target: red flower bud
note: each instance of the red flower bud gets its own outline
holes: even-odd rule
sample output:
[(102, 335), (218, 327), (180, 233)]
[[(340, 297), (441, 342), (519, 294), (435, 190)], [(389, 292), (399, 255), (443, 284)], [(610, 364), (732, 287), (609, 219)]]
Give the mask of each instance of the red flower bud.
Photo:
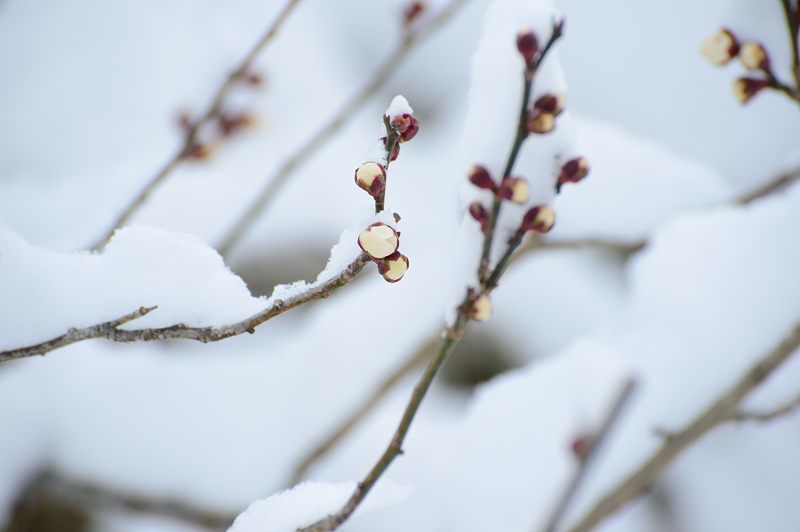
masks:
[(528, 29), (529, 30), (524, 30), (517, 35), (517, 48), (519, 52), (523, 57), (527, 63), (531, 63), (536, 57), (539, 51), (539, 43), (536, 35), (532, 30)]
[(590, 170), (588, 161), (582, 157), (577, 157), (568, 161), (561, 166), (560, 172), (557, 181), (556, 188), (557, 192), (560, 191), (561, 186), (565, 183), (577, 183), (586, 177)]
[(358, 186), (366, 191), (373, 197), (380, 197), (383, 193), (385, 189), (386, 179), (386, 172), (384, 167), (380, 164), (376, 162), (366, 162), (357, 168), (355, 172), (355, 181)]
[(413, 115), (406, 113), (395, 116), (390, 126), (400, 135), (399, 142), (407, 142), (414, 138), (419, 129), (419, 122)]
[(768, 82), (764, 80), (753, 78), (743, 77), (738, 79), (734, 82), (733, 89), (733, 95), (740, 104), (745, 105), (760, 91), (769, 86)]
[(409, 267), (409, 259), (398, 251), (380, 260), (377, 264), (379, 273), (383, 276), (386, 281), (393, 283), (398, 281), (402, 278)]
[(230, 136), (240, 129), (251, 126), (253, 123), (253, 118), (249, 115), (245, 113), (222, 113), (218, 119), (218, 125), (220, 132), (223, 136)]
[(523, 178), (519, 177), (506, 177), (501, 184), (498, 191), (498, 195), (502, 198), (520, 204), (527, 202), (529, 195), (529, 189), (527, 181)]
[(415, 1), (408, 4), (404, 11), (404, 25), (409, 26), (425, 11), (425, 4), (419, 1)]
[(374, 259), (383, 259), (398, 250), (400, 233), (396, 231), (391, 227), (385, 224), (378, 222), (370, 225), (358, 236), (358, 244), (364, 252), (368, 254)]
[(537, 99), (533, 107), (535, 111), (539, 111), (541, 113), (547, 113), (556, 116), (560, 115), (564, 108), (565, 107), (566, 99), (565, 95), (561, 94), (554, 94), (548, 93)]
[(541, 205), (532, 208), (524, 215), (521, 229), (525, 231), (533, 231), (541, 233), (546, 233), (550, 231), (554, 225), (555, 221), (555, 213), (549, 206)]
[[(393, 148), (389, 158), (389, 162), (393, 162), (398, 158), (400, 149), (400, 143), (396, 141)], [(383, 137), (382, 139), (385, 149), (388, 149), (388, 137)]]
[(475, 165), (470, 169), (468, 178), (470, 182), (479, 188), (493, 191), (496, 189), (496, 185), (489, 172), (486, 168), (480, 165)]
[(762, 70), (766, 71), (770, 70), (770, 61), (766, 49), (759, 42), (747, 42), (742, 45), (740, 49), (739, 56), (741, 63), (746, 69), (751, 71)]
[(489, 212), (480, 202), (474, 202), (469, 205), (469, 213), (475, 220), (479, 222), (482, 231), (485, 232), (488, 224), (489, 218)]
[(570, 445), (571, 450), (576, 458), (580, 461), (585, 460), (594, 443), (594, 438), (589, 434), (578, 434), (572, 441)]
[(528, 114), (527, 129), (529, 133), (542, 134), (548, 133), (554, 129), (555, 125), (555, 116), (550, 113), (534, 110)]
[(739, 53), (739, 45), (736, 38), (732, 32), (723, 28), (703, 42), (700, 49), (701, 53), (708, 61), (717, 66), (722, 66), (726, 64)]

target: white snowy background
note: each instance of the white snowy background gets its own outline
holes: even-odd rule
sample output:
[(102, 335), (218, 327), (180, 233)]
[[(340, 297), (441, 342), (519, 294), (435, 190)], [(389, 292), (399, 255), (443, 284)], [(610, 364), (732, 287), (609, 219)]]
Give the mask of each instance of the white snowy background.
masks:
[[(258, 500), (235, 524), (236, 532), (293, 530), (336, 508), (384, 449), (416, 377), (406, 378), (359, 428), (307, 474), (313, 482), (280, 494), (296, 461), (365, 398), (379, 380), (440, 329), (465, 265), (454, 245), (464, 211), (460, 194), (472, 156), (505, 158), (505, 139), (493, 147), (479, 139), (494, 138), (490, 103), (516, 108), (520, 85), (484, 82), (469, 98), (473, 56), (479, 44), (514, 55), (514, 34), (481, 36), (488, 0), (471, 0), (453, 21), (415, 50), (389, 81), (294, 177), (246, 237), (224, 260), (213, 249), (253, 195), (293, 150), (336, 112), (340, 104), (363, 85), (400, 38), (402, 2), (304, 0), (257, 62), (264, 86), (236, 89), (229, 106), (253, 111), (258, 123), (219, 148), (209, 161), (184, 163), (100, 256), (83, 253), (178, 145), (177, 112), (202, 108), (222, 78), (283, 6), (283, 0), (142, 0), (138, 2), (0, 0), (0, 350), (42, 341), (69, 328), (116, 318), (142, 305), (160, 305), (137, 326), (225, 324), (254, 313), (278, 283), (315, 279), (343, 230), (357, 230), (372, 202), (353, 182), (353, 169), (365, 160), (387, 102), (398, 92), (409, 98), (422, 127), (389, 170), (388, 203), (402, 215), (402, 248), (412, 266), (400, 284), (387, 284), (369, 264), (360, 279), (328, 299), (282, 315), (251, 334), (208, 345), (189, 342), (129, 345), (85, 341), (39, 358), (0, 365), (0, 523), (7, 521), (22, 490), (43, 470), (72, 481), (149, 499), (173, 501), (233, 517)], [(659, 444), (653, 428), (679, 429), (771, 347), (800, 317), (800, 185), (742, 208), (730, 199), (800, 164), (800, 109), (781, 95), (765, 92), (742, 109), (729, 88), (740, 67), (713, 68), (697, 53), (702, 40), (722, 25), (767, 43), (777, 68), (789, 63), (778, 0), (555, 1), (568, 22), (545, 84), (568, 86), (568, 113), (558, 125), (594, 167), (589, 179), (557, 197), (555, 241), (597, 239), (647, 246), (629, 257), (605, 248), (563, 249), (528, 254), (514, 265), (493, 297), (495, 312), (490, 323), (474, 325), (422, 408), (400, 457), (344, 531), (521, 532), (542, 524), (575, 465), (569, 441), (599, 419), (626, 376), (634, 375), (640, 386), (569, 516), (573, 518)], [(726, 425), (707, 436), (669, 468), (653, 492), (600, 527), (609, 531), (800, 531), (800, 417), (794, 414), (765, 425)], [(101, 506), (92, 522), (95, 529), (122, 532), (203, 530), (173, 518)], [(800, 391), (800, 358), (795, 357), (747, 403), (755, 409), (778, 405)], [(540, 17), (524, 24), (546, 29), (549, 2), (530, 2)], [(500, 366), (504, 370), (476, 387), (472, 376)], [(517, 2), (501, 0), (495, 9), (511, 9)]]

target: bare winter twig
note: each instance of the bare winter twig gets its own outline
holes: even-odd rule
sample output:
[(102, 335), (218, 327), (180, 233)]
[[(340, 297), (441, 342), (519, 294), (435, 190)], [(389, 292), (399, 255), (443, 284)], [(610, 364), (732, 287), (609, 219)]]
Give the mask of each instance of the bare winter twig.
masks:
[(142, 207), (154, 190), (158, 188), (175, 169), (182, 163), (197, 144), (200, 131), (209, 123), (219, 118), (226, 98), (233, 87), (237, 85), (250, 70), (254, 61), (259, 54), (276, 35), (295, 7), (299, 4), (301, 0), (289, 0), (275, 19), (233, 70), (229, 74), (213, 95), (209, 105), (201, 115), (189, 124), (185, 131), (183, 140), (177, 151), (166, 161), (162, 167), (120, 214), (106, 233), (92, 246), (93, 250), (101, 249), (113, 235), (116, 230), (124, 226), (137, 211)]
[(791, 414), (800, 409), (800, 393), (797, 396), (783, 404), (771, 410), (763, 411), (738, 410), (732, 418), (734, 421), (747, 422), (745, 421), (760, 422), (768, 422)]
[(363, 87), (346, 102), (327, 123), (303, 143), (277, 170), (258, 193), (250, 206), (242, 214), (223, 237), (217, 248), (222, 255), (227, 255), (269, 205), (296, 170), (324, 145), (346, 123), (347, 119), (365, 104), (389, 78), (414, 47), (444, 24), (465, 4), (468, 0), (451, 0), (449, 4), (434, 18), (422, 28), (406, 32), (402, 40)]
[(800, 347), (800, 322), (792, 328), (789, 334), (764, 357), (740, 377), (732, 386), (680, 431), (670, 434), (656, 450), (630, 474), (603, 496), (570, 528), (570, 532), (587, 532), (646, 492), (656, 481), (667, 467), (683, 452), (707, 433), (721, 424), (736, 419), (737, 409), (742, 401), (788, 359), (791, 354)]

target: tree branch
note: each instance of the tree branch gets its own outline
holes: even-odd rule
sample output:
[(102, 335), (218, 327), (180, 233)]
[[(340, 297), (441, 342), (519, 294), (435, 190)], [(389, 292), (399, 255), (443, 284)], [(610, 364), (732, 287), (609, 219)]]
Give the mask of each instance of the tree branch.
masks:
[(781, 417), (786, 416), (791, 414), (800, 408), (800, 393), (796, 397), (778, 407), (768, 411), (754, 411), (740, 410), (736, 412), (732, 418), (733, 421), (742, 422), (750, 421), (755, 422), (769, 422)]
[(596, 432), (589, 436), (588, 446), (579, 458), (579, 464), (556, 505), (546, 524), (543, 528), (543, 532), (555, 532), (563, 519), (570, 504), (574, 500), (594, 461), (603, 443), (616, 424), (631, 397), (635, 387), (634, 379), (628, 379), (622, 387)]
[(207, 109), (186, 129), (182, 144), (116, 219), (109, 230), (92, 246), (91, 250), (98, 250), (103, 248), (113, 235), (116, 230), (124, 226), (130, 219), (144, 204), (155, 189), (183, 162), (190, 151), (197, 143), (197, 138), (202, 128), (207, 124), (220, 116), (225, 99), (230, 91), (247, 73), (258, 55), (275, 36), (289, 16), (292, 10), (299, 4), (301, 0), (289, 0), (276, 18), (227, 77), (215, 92)]
[(227, 255), (240, 240), (250, 227), (270, 204), (295, 171), (332, 138), (337, 131), (344, 125), (349, 117), (354, 115), (389, 78), (418, 42), (420, 42), (433, 33), (446, 22), (465, 4), (467, 0), (451, 0), (449, 4), (433, 19), (424, 27), (418, 30), (407, 32), (399, 44), (382, 64), (367, 83), (342, 106), (332, 119), (308, 139), (286, 160), (258, 193), (255, 200), (226, 233), (217, 248), (222, 255)]
[(777, 345), (763, 358), (746, 372), (725, 392), (684, 428), (665, 439), (661, 446), (631, 473), (597, 501), (591, 509), (572, 526), (570, 532), (586, 532), (596, 527), (603, 521), (645, 493), (655, 482), (669, 465), (684, 451), (708, 432), (720, 425), (735, 418), (739, 404), (746, 397), (784, 363), (800, 345), (800, 323), (796, 323), (786, 338)]
[(80, 329), (70, 329), (66, 334), (36, 345), (0, 352), (0, 363), (23, 358), (46, 354), (51, 351), (78, 342), (95, 338), (103, 338), (114, 342), (127, 343), (177, 339), (195, 340), (205, 343), (218, 341), (245, 333), (254, 333), (256, 327), (282, 313), (309, 302), (325, 298), (334, 290), (351, 283), (370, 260), (368, 254), (362, 253), (345, 268), (341, 273), (329, 280), (300, 294), (281, 300), (274, 301), (271, 306), (241, 321), (221, 327), (194, 327), (178, 324), (163, 328), (126, 330), (118, 327), (152, 311), (157, 307), (143, 307), (116, 320)]

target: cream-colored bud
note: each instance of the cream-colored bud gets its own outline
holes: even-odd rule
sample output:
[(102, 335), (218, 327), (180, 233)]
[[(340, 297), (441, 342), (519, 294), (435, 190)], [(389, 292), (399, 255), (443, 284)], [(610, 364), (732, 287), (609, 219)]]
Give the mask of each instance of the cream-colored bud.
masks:
[(377, 268), (386, 281), (393, 283), (399, 281), (405, 274), (409, 267), (409, 261), (407, 257), (399, 252), (396, 252), (381, 260)]
[(555, 117), (552, 113), (534, 111), (528, 119), (527, 127), (529, 132), (539, 134), (543, 134), (548, 133), (554, 129), (555, 125)]
[(747, 42), (742, 45), (740, 50), (739, 57), (742, 64), (745, 68), (752, 71), (759, 70), (766, 67), (768, 65), (767, 52), (761, 44), (757, 42)]
[(397, 251), (399, 244), (399, 233), (389, 226), (382, 223), (375, 223), (366, 228), (359, 236), (358, 243), (362, 250), (375, 259), (382, 259)]
[(470, 318), (476, 321), (487, 321), (490, 317), (492, 313), (492, 304), (488, 294), (483, 293), (474, 300), (469, 310), (469, 314)]
[(386, 172), (383, 166), (376, 162), (366, 162), (357, 168), (355, 172), (355, 180), (357, 185), (366, 191), (371, 195), (379, 197), (385, 188)]
[(729, 30), (722, 29), (705, 40), (702, 44), (700, 50), (701, 54), (711, 63), (718, 66), (722, 66), (728, 63), (738, 52), (738, 44), (733, 34)]
[(520, 178), (507, 178), (503, 180), (499, 192), (501, 197), (519, 204), (527, 202), (529, 195), (529, 189), (527, 181), (523, 178)]

